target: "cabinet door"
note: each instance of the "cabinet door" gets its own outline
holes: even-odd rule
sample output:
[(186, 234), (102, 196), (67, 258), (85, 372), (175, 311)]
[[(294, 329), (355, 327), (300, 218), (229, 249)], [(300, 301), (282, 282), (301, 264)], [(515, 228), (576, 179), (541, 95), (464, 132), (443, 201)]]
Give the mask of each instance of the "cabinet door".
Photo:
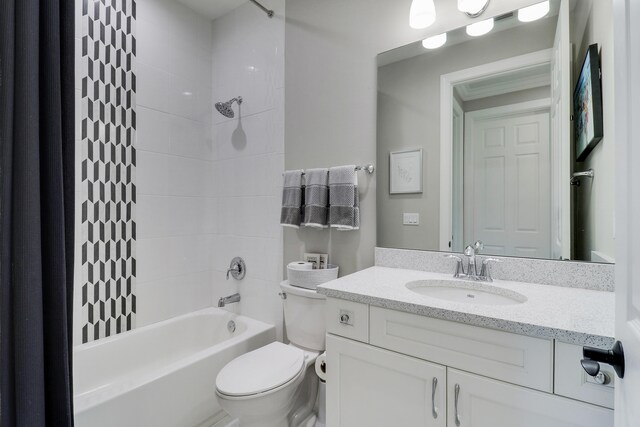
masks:
[(402, 427), (446, 427), (446, 368), (442, 366), (329, 334), (327, 338), (327, 426), (336, 427)]
[(613, 426), (613, 414), (612, 410), (506, 383), (449, 368), (447, 373), (448, 383), (448, 426), (453, 427), (601, 427)]

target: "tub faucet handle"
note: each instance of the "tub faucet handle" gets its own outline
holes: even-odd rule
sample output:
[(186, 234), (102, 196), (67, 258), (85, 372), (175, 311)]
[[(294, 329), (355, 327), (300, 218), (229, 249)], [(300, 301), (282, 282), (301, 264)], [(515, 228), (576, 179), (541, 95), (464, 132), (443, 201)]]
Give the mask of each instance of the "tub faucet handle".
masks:
[(229, 267), (226, 273), (226, 278), (228, 281), (230, 274), (235, 280), (240, 280), (244, 278), (246, 274), (246, 265), (244, 261), (241, 257), (234, 257), (231, 262)]

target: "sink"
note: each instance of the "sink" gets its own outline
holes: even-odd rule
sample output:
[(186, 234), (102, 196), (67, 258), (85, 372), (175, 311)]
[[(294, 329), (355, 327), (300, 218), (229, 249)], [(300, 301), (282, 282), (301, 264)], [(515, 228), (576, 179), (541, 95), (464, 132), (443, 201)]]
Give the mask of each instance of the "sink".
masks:
[(519, 304), (527, 301), (527, 297), (517, 292), (502, 288), (482, 283), (457, 280), (421, 280), (409, 282), (405, 285), (409, 290), (418, 294), (426, 296), (454, 302), (458, 302), (487, 305), (510, 305)]

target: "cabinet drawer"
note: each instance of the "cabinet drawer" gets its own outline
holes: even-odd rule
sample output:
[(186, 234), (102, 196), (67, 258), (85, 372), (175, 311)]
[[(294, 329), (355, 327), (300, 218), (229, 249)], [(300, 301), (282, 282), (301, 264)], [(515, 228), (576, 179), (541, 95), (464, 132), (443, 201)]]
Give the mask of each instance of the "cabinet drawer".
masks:
[(590, 376), (585, 372), (580, 363), (582, 356), (582, 347), (575, 345), (560, 342), (556, 342), (555, 351), (555, 382), (554, 391), (556, 394), (591, 403), (603, 406), (610, 408), (614, 408), (614, 387), (616, 375), (612, 367), (601, 363), (601, 370), (609, 379), (608, 384), (599, 384)]
[(475, 427), (525, 427), (612, 427), (614, 415), (613, 410), (522, 387), (447, 368), (447, 398), (448, 426)]
[(326, 332), (364, 342), (368, 342), (369, 336), (369, 305), (333, 298), (327, 298), (326, 303)]
[(411, 314), (372, 306), (370, 310), (370, 343), (374, 345), (452, 367), (551, 393), (553, 381), (553, 341), (530, 337)]

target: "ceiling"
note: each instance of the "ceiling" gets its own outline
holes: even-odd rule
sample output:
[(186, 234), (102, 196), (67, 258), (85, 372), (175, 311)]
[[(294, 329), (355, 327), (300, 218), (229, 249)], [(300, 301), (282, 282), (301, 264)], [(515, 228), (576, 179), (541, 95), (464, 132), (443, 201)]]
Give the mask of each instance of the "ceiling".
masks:
[(199, 13), (213, 20), (229, 12), (247, 2), (247, 0), (176, 0), (179, 2)]

